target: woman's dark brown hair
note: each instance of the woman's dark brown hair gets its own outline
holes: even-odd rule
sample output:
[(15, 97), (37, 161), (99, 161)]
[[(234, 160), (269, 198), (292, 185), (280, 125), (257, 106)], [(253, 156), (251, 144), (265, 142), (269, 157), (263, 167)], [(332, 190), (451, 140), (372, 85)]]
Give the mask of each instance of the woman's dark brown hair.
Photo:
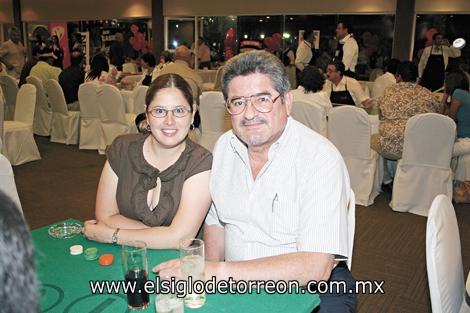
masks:
[(193, 112), (193, 100), (192, 91), (190, 86), (180, 75), (172, 73), (160, 75), (150, 85), (145, 98), (145, 102), (147, 110), (150, 104), (154, 98), (157, 93), (162, 89), (167, 88), (177, 88), (182, 94), (187, 101), (190, 106), (190, 111)]

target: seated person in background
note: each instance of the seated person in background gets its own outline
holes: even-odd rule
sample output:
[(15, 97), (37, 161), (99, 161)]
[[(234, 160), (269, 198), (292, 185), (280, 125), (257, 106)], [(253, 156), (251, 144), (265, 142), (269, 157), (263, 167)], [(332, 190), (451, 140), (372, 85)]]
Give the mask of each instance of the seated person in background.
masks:
[(197, 49), (199, 65), (199, 69), (203, 69), (205, 68), (210, 69), (211, 65), (211, 52), (209, 47), (204, 39), (205, 38), (199, 37), (197, 44), (198, 45)]
[(417, 84), (418, 73), (417, 68), (412, 62), (406, 61), (398, 65), (397, 74), (397, 83), (385, 90), (384, 95), (378, 99), (380, 125), (379, 126), (379, 134), (372, 135), (371, 140), (371, 147), (385, 158), (391, 160), (399, 160), (402, 156), (405, 128), (408, 119), (418, 114), (425, 113), (438, 113), (440, 108), (439, 102), (434, 94), (427, 89)]
[(159, 64), (155, 67), (153, 72), (152, 75), (152, 81), (158, 76), (163, 68), (167, 65), (173, 62), (173, 56), (171, 52), (169, 51), (162, 51), (161, 56), (160, 54)]
[(78, 99), (78, 91), (80, 84), (84, 83), (84, 78), (85, 74), (83, 68), (83, 54), (77, 51), (73, 51), (71, 55), (71, 65), (63, 71), (59, 76), (59, 83), (61, 86), (64, 94), (68, 109), (72, 111), (80, 111), (80, 107)]
[(0, 190), (0, 294), (1, 312), (12, 313), (32, 312), (33, 313), (39, 312), (39, 308), (38, 293), (37, 289), (33, 248), (30, 232), (18, 208), (12, 200), (4, 193)]
[(52, 66), (55, 56), (50, 48), (47, 47), (40, 51), (39, 56), (39, 60), (36, 65), (33, 66), (31, 70), (30, 75), (38, 78), (45, 84), (48, 79), (58, 80), (59, 74), (61, 73), (61, 69), (57, 67)]
[(375, 80), (372, 88), (371, 95), (374, 100), (378, 100), (384, 93), (385, 89), (397, 83), (396, 76), (398, 66), (401, 62), (397, 59), (390, 59), (386, 66), (386, 72)]
[(193, 69), (189, 67), (191, 60), (191, 52), (186, 46), (182, 45), (176, 48), (174, 56), (174, 62), (166, 65), (160, 72), (159, 75), (170, 73), (175, 73), (187, 80), (191, 80), (195, 84), (193, 88), (193, 96), (198, 102), (198, 98), (202, 89), (203, 80), (197, 72)]
[[(215, 276), (217, 280), (227, 280), (230, 276), (235, 280), (265, 280), (284, 281), (295, 280), (304, 285), (311, 280), (344, 281), (348, 289), (355, 283), (345, 263), (337, 259), (348, 258), (347, 206), (350, 196), (349, 178), (345, 164), (337, 149), (324, 137), (289, 117), (292, 101), (289, 80), (284, 67), (279, 58), (265, 51), (252, 51), (235, 56), (225, 65), (222, 89), (232, 121), (233, 129), (219, 138), (214, 150), (214, 163), (210, 184), (213, 203), (205, 222), (204, 231), (206, 258), (205, 274), (207, 279)], [(319, 312), (355, 312), (356, 294), (322, 294)], [(155, 269), (161, 277), (178, 276), (181, 272), (179, 259), (159, 264)]]
[[(449, 116), (456, 122), (457, 128), (457, 140), (454, 146), (453, 156), (459, 156), (465, 154), (470, 154), (470, 101), (469, 82), (467, 77), (463, 71), (455, 71), (453, 72), (447, 72), (445, 79), (445, 93), (443, 96), (441, 103), (441, 113)], [(447, 100), (451, 100), (449, 106)]]
[(155, 68), (156, 64), (155, 56), (154, 55), (150, 53), (145, 53), (147, 54), (142, 55), (141, 60), (142, 58), (142, 66), (144, 78), (141, 82), (141, 84), (146, 86), (150, 86), (150, 84), (153, 80), (152, 76)]
[(33, 46), (32, 51), (32, 58), (25, 63), (21, 72), (19, 82), (19, 87), (26, 83), (26, 78), (31, 75), (30, 74), (32, 67), (34, 67), (37, 63), (39, 59), (39, 52), (40, 52), (39, 48)]
[(113, 75), (109, 73), (110, 69), (108, 62), (105, 56), (101, 53), (94, 56), (91, 61), (90, 70), (87, 74), (85, 78), (85, 82), (104, 83), (113, 84), (114, 82)]
[(322, 90), (325, 80), (323, 76), (320, 72), (318, 68), (314, 66), (307, 65), (302, 72), (299, 73), (298, 77), (299, 81), (299, 85), (297, 89), (292, 91), (293, 101), (303, 101), (309, 103), (314, 103), (319, 105), (324, 108), (328, 111), (332, 106), (331, 102), (326, 92)]
[(182, 239), (196, 236), (206, 215), (211, 202), (209, 191), (209, 177), (212, 160), (212, 154), (186, 137), (194, 118), (195, 106), (190, 87), (183, 78), (175, 74), (166, 74), (158, 77), (149, 88), (146, 98), (148, 129), (149, 134), (124, 135), (117, 138), (107, 151), (108, 160), (104, 167), (98, 187), (95, 212), (96, 220), (86, 221), (83, 230), (85, 236), (92, 240), (108, 243), (121, 243), (133, 240), (140, 240), (146, 242), (149, 248), (160, 249), (177, 249)]
[(338, 61), (328, 63), (326, 75), (327, 75), (327, 80), (322, 88), (327, 94), (330, 100), (333, 105), (337, 104), (361, 106), (365, 108), (371, 108), (374, 104), (374, 100), (367, 98), (362, 87), (356, 79), (343, 75), (345, 68), (343, 62)]

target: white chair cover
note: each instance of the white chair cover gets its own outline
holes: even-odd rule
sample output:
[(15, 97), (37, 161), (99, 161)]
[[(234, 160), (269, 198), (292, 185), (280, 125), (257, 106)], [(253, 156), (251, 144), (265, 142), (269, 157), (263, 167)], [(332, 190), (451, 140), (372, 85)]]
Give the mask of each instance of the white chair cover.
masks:
[(214, 82), (209, 82), (203, 83), (202, 87), (203, 91), (221, 91), (221, 84), (223, 69), (225, 67), (221, 66), (217, 69), (217, 70)]
[(452, 168), (454, 175), (454, 179), (457, 180), (462, 181), (466, 181), (470, 180), (470, 154), (467, 154), (452, 158), (452, 163), (451, 161)]
[(427, 113), (417, 115), (409, 119), (405, 128), (403, 152), (402, 158), (398, 161), (396, 173), (394, 180), (391, 206), (394, 211), (408, 212), (427, 217), (431, 203), (436, 195), (444, 194), (452, 199), (452, 172), (450, 168), (450, 164), (456, 129), (454, 121), (448, 117), (435, 113)]
[(355, 233), (355, 223), (356, 219), (355, 214), (355, 196), (353, 190), (351, 190), (350, 193), (350, 198), (348, 208), (347, 221), (348, 219), (348, 248), (349, 256), (347, 261), (347, 265), (350, 270), (352, 270), (352, 262), (353, 252)]
[(461, 252), (461, 248), (458, 225), (454, 209), (450, 200), (447, 196), (440, 194), (435, 197), (430, 208), (427, 222), (426, 237), (426, 260), (432, 312), (447, 313), (470, 312), (470, 308), (464, 302), (464, 277)]
[(199, 109), (201, 120), (201, 135), (199, 144), (210, 151), (212, 151), (217, 140), (222, 134), (231, 128), (230, 116), (226, 110), (224, 102), (224, 98), (222, 92), (216, 91), (209, 91), (203, 93), (200, 98), (200, 104)]
[(5, 121), (4, 126), (4, 141), (3, 154), (5, 155), (12, 165), (19, 165), (31, 161), (37, 160), (41, 158), (33, 135), (33, 124), (36, 100), (36, 87), (30, 84), (24, 84), (19, 91), (17, 97), (14, 121)]
[(5, 111), (4, 110), (5, 104), (5, 100), (3, 96), (3, 92), (1, 88), (0, 89), (0, 153), (2, 152), (3, 144), (3, 138), (4, 120), (4, 115)]
[(145, 98), (149, 87), (148, 86), (140, 85), (142, 86), (138, 86), (133, 90), (132, 94), (133, 104), (133, 110), (129, 112), (131, 113), (138, 114), (143, 113), (146, 111)]
[(319, 105), (313, 103), (309, 103), (302, 101), (294, 101), (292, 105), (291, 116), (298, 121), (327, 138), (327, 112), (325, 108)]
[(28, 84), (33, 84), (36, 88), (36, 101), (34, 118), (33, 129), (34, 134), (42, 136), (50, 136), (51, 132), (52, 118), (52, 110), (50, 107), (47, 96), (45, 92), (43, 84), (41, 80), (36, 77), (32, 76), (28, 76), (26, 80)]
[(104, 84), (98, 87), (97, 95), (99, 111), (99, 114), (101, 122), (100, 142), (99, 153), (104, 154), (107, 146), (111, 144), (116, 137), (122, 134), (133, 133), (137, 133), (137, 129), (135, 123), (136, 114), (125, 114), (121, 94), (117, 88), (108, 84)]
[(71, 144), (78, 145), (79, 133), (79, 125), (80, 111), (69, 111), (66, 102), (62, 88), (57, 81), (53, 79), (50, 79), (46, 82), (45, 87), (53, 113), (51, 133), (51, 142), (61, 143), (69, 145)]
[(122, 73), (129, 73), (133, 74), (138, 72), (138, 68), (136, 64), (131, 62), (127, 63), (124, 63), (122, 67), (123, 67)]
[(351, 186), (355, 194), (356, 200), (356, 204), (367, 206), (372, 204), (376, 196), (380, 193), (383, 176), (383, 158), (370, 148), (371, 127), (368, 115), (363, 109), (353, 106), (339, 106), (330, 110), (328, 114), (328, 137), (338, 149), (343, 157), (347, 166), (351, 182)]
[(14, 174), (10, 163), (4, 155), (0, 154), (0, 190), (10, 197), (17, 206), (22, 213), (22, 208), (20, 200), (18, 194), (14, 178)]
[(100, 146), (100, 140), (101, 124), (99, 114), (99, 110), (97, 98), (97, 86), (92, 83), (84, 83), (79, 86), (78, 95), (80, 107), (80, 126), (79, 149), (85, 149), (98, 150)]
[(0, 85), (2, 89), (5, 102), (5, 106), (4, 110), (5, 114), (4, 119), (7, 120), (13, 120), (14, 118), (15, 107), (18, 90), (18, 85), (14, 78), (8, 75), (0, 76)]

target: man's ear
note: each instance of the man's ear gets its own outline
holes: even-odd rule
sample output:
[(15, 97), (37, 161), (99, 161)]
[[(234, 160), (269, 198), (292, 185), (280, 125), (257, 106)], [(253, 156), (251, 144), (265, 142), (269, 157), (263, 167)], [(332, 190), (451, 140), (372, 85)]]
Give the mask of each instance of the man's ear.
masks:
[(289, 91), (285, 93), (284, 98), (284, 104), (286, 107), (287, 115), (290, 116), (290, 114), (292, 107), (293, 100), (293, 96), (290, 90)]

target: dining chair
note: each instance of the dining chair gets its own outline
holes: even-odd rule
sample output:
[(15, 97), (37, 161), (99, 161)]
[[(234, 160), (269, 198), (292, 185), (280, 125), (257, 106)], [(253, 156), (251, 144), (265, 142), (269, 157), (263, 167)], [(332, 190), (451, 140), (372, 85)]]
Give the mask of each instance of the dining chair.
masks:
[(369, 118), (367, 114), (363, 109), (354, 106), (346, 105), (344, 106), (334, 107), (328, 111), (328, 139), (334, 144), (341, 154), (346, 164), (349, 174), (351, 182), (351, 187), (354, 191), (355, 195), (356, 204), (367, 206), (373, 204), (374, 200), (381, 191), (381, 185), (383, 178), (383, 159), (377, 152), (370, 148), (371, 127)]
[(80, 110), (80, 125), (79, 148), (80, 149), (98, 150), (100, 146), (101, 124), (98, 105), (97, 94), (97, 86), (93, 83), (84, 83), (79, 86), (78, 95)]
[(22, 213), (22, 208), (20, 200), (18, 194), (15, 182), (13, 170), (11, 165), (9, 161), (4, 155), (0, 154), (0, 190), (10, 197), (17, 206)]
[(50, 136), (51, 132), (52, 118), (52, 110), (49, 103), (43, 84), (41, 80), (34, 76), (27, 76), (26, 82), (33, 85), (36, 87), (36, 101), (34, 117), (33, 130), (34, 134), (42, 136)]
[(79, 136), (79, 129), (80, 111), (69, 111), (66, 102), (62, 88), (57, 81), (53, 79), (50, 79), (46, 81), (45, 87), (49, 100), (53, 114), (52, 116), (51, 135), (50, 141), (53, 142), (69, 145), (74, 145), (78, 144)]
[(13, 120), (14, 116), (16, 100), (17, 95), (18, 91), (18, 85), (14, 78), (8, 75), (0, 76), (0, 86), (2, 90), (5, 101), (5, 113), (4, 120)]
[(449, 197), (443, 194), (439, 194), (433, 200), (429, 210), (426, 229), (426, 264), (432, 311), (434, 313), (470, 313), (470, 307), (465, 303), (464, 296), (465, 290), (460, 238), (459, 233), (459, 229), (455, 212)]
[(203, 92), (200, 98), (200, 104), (199, 108), (201, 120), (201, 126), (200, 124), (201, 134), (199, 144), (210, 151), (212, 151), (216, 142), (221, 135), (228, 130), (231, 129), (230, 117), (225, 107), (225, 101), (222, 92), (218, 91)]
[(148, 86), (140, 85), (135, 88), (132, 92), (133, 105), (133, 109), (130, 113), (138, 114), (143, 113), (146, 111), (146, 107), (145, 100), (146, 94), (149, 87)]
[(300, 122), (325, 137), (327, 137), (327, 112), (325, 108), (315, 103), (309, 103), (302, 101), (295, 100), (292, 105), (291, 114), (294, 119)]
[(4, 121), (3, 138), (3, 153), (8, 159), (11, 164), (16, 166), (24, 163), (40, 159), (41, 157), (33, 135), (33, 125), (36, 100), (36, 90), (34, 85), (30, 84), (23, 84), (18, 93), (15, 108), (14, 121)]
[(124, 110), (123, 101), (119, 90), (114, 86), (108, 84), (99, 85), (97, 92), (98, 108), (101, 124), (100, 131), (100, 140), (99, 153), (104, 155), (106, 147), (110, 145), (117, 136), (130, 133), (137, 133), (137, 129), (135, 123), (135, 119), (136, 115), (131, 113), (126, 114)]
[(390, 204), (393, 211), (408, 212), (426, 217), (434, 197), (439, 194), (444, 194), (452, 199), (452, 183), (453, 175), (450, 167), (452, 151), (456, 132), (456, 126), (453, 120), (446, 116), (435, 113), (425, 113), (414, 116), (408, 120), (405, 128), (402, 158), (398, 161), (393, 184), (392, 198)]

